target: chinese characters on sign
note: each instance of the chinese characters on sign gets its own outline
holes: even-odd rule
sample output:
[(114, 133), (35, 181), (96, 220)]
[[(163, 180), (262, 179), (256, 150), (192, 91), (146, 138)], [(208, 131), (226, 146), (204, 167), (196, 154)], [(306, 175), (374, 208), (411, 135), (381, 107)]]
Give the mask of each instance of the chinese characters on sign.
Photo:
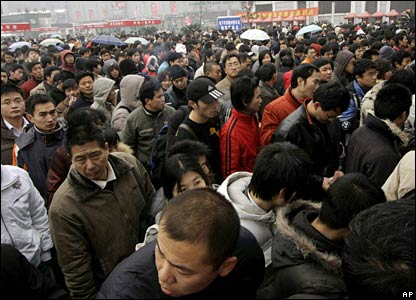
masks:
[(228, 16), (226, 17), (218, 17), (217, 20), (218, 24), (218, 28), (219, 30), (223, 30), (232, 29), (233, 31), (237, 31), (242, 29), (242, 21), (240, 16), (237, 17), (233, 16)]

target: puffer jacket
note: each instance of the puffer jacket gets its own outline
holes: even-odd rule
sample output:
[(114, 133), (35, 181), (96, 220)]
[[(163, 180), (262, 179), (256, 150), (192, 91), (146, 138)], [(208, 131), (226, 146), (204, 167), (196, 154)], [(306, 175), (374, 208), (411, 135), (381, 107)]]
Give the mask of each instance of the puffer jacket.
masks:
[(144, 82), (144, 77), (139, 75), (133, 74), (135, 75), (127, 75), (121, 80), (120, 85), (120, 92), (121, 100), (115, 108), (112, 115), (111, 122), (111, 127), (116, 130), (120, 136), (125, 127), (127, 117), (131, 112), (137, 108), (143, 106), (139, 98), (140, 93), (140, 89)]
[(327, 239), (312, 227), (311, 223), (319, 214), (320, 204), (314, 203), (308, 201), (298, 200), (278, 210), (276, 216), (276, 226), (277, 230), (272, 247), (272, 260), (273, 272), (269, 279), (268, 284), (264, 284), (258, 291), (258, 298), (281, 299), (292, 297), (296, 300), (299, 295), (309, 295), (320, 296), (324, 298), (341, 298), (347, 296), (347, 290), (341, 274), (341, 253), (344, 242), (335, 242)]
[(64, 274), (66, 283), (72, 298), (94, 298), (101, 284), (119, 262), (135, 251), (135, 245), (139, 242), (140, 226), (143, 212), (150, 204), (150, 200), (154, 192), (149, 176), (143, 166), (131, 155), (123, 153), (111, 153), (108, 158), (117, 179), (114, 181), (112, 190), (102, 189), (96, 184), (82, 176), (72, 167), (66, 179), (56, 192), (49, 210), (49, 219), (52, 237), (56, 248), (59, 263)]
[(107, 78), (100, 78), (94, 81), (93, 89), (94, 93), (94, 102), (91, 106), (91, 108), (99, 111), (103, 112), (107, 119), (110, 124), (110, 122), (112, 117), (112, 113), (115, 107), (112, 102), (106, 101), (115, 83), (116, 82), (112, 80)]
[(13, 245), (17, 249), (27, 258), (30, 263), (36, 267), (43, 261), (49, 261), (51, 257), (50, 249), (53, 247), (44, 200), (43, 200), (26, 171), (18, 167), (1, 165), (1, 243)]
[(415, 150), (408, 152), (399, 162), (394, 170), (390, 175), (382, 187), (388, 201), (397, 200), (403, 198), (410, 192), (415, 190)]
[(273, 209), (267, 212), (252, 202), (248, 195), (248, 187), (252, 177), (252, 173), (246, 172), (236, 172), (226, 178), (217, 190), (220, 194), (224, 195), (226, 199), (232, 203), (238, 214), (240, 219), (241, 225), (248, 229), (256, 238), (263, 251), (266, 267), (271, 264), (271, 252), (272, 240), (274, 233), (273, 225), (275, 221), (275, 213)]
[(383, 185), (398, 163), (401, 159), (400, 146), (408, 144), (408, 138), (404, 131), (391, 121), (377, 118), (370, 113), (365, 120), (365, 125), (360, 127), (352, 134), (349, 146), (347, 150), (346, 173), (359, 172), (364, 174), (380, 187)]

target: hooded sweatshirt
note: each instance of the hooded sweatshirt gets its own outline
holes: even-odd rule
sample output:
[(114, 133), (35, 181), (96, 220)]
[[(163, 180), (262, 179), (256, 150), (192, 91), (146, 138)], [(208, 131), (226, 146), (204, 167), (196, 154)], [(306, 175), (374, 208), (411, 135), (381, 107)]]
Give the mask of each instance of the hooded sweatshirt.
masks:
[(94, 98), (94, 102), (91, 106), (91, 108), (98, 110), (104, 113), (106, 117), (109, 122), (111, 121), (112, 113), (115, 107), (111, 102), (107, 101), (107, 99), (115, 83), (116, 82), (112, 80), (107, 78), (100, 78), (95, 80), (93, 86)]
[(333, 76), (333, 80), (337, 80), (340, 83), (345, 87), (349, 84), (350, 80), (348, 78), (348, 74), (344, 72), (345, 68), (350, 60), (354, 57), (353, 53), (347, 50), (343, 50), (338, 53), (335, 62), (335, 66)]
[[(67, 70), (72, 72), (75, 73), (77, 72), (75, 65), (75, 55), (69, 50), (63, 50), (60, 55), (61, 57), (61, 69), (63, 70)], [(70, 65), (67, 64), (65, 60), (65, 56), (70, 54), (74, 56), (74, 64)]]
[(111, 120), (111, 126), (118, 132), (119, 136), (123, 130), (125, 126), (127, 117), (131, 111), (143, 105), (139, 99), (139, 92), (142, 85), (144, 81), (144, 77), (139, 75), (127, 75), (120, 81), (120, 92), (121, 100), (114, 110)]
[(275, 214), (274, 209), (266, 212), (253, 201), (249, 195), (248, 188), (253, 173), (245, 172), (236, 172), (227, 177), (217, 190), (220, 194), (224, 195), (226, 199), (232, 203), (238, 214), (240, 219), (241, 225), (248, 229), (256, 238), (262, 248), (265, 259), (265, 265), (266, 267), (271, 264), (271, 253), (272, 239), (274, 235), (273, 224), (275, 221)]

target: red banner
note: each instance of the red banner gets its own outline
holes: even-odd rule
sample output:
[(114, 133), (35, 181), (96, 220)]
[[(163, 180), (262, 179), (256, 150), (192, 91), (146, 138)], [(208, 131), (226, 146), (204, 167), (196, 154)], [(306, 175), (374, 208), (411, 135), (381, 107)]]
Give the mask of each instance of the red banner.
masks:
[(5, 24), (1, 24), (1, 31), (4, 32), (18, 32), (29, 31), (31, 30), (31, 26), (30, 23), (7, 23)]
[(160, 19), (155, 19), (157, 20), (128, 20), (112, 21), (105, 23), (95, 23), (80, 25), (74, 26), (75, 30), (85, 29), (100, 28), (105, 28), (126, 27), (136, 27), (152, 25), (159, 25), (162, 23)]

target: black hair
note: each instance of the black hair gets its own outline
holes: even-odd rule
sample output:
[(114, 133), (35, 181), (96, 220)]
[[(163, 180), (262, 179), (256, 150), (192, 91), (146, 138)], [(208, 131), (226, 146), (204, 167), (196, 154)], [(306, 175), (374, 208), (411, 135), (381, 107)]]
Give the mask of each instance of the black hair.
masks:
[(355, 215), (364, 210), (372, 206), (386, 201), (386, 197), (382, 189), (374, 183), (369, 180), (371, 179), (360, 173), (349, 173), (338, 179), (332, 184), (328, 190), (327, 195), (323, 200), (321, 209), (319, 215), (319, 220), (330, 228), (333, 229), (337, 229), (348, 228), (349, 224)]
[(335, 110), (335, 111), (339, 108), (342, 112), (346, 110), (349, 106), (350, 102), (350, 95), (347, 89), (339, 83), (335, 81), (330, 81), (330, 82), (320, 85), (314, 93), (313, 102), (319, 102), (321, 106), (324, 111)]
[(35, 62), (30, 62), (28, 65), (28, 71), (31, 72), (32, 72), (33, 68), (37, 65), (41, 65), (42, 64), (38, 61), (33, 61)]
[(78, 87), (78, 85), (74, 78), (69, 78), (64, 81), (62, 85), (62, 88), (65, 92), (65, 90), (70, 88), (74, 88)]
[(370, 49), (365, 50), (363, 54), (363, 59), (370, 59), (371, 61), (372, 57), (373, 56), (377, 56), (379, 55), (379, 51), (375, 49), (370, 48)]
[(164, 210), (163, 209), (159, 227), (159, 232), (165, 232), (169, 238), (176, 241), (187, 242), (190, 244), (202, 243), (207, 246), (207, 256), (204, 260), (205, 264), (212, 265), (214, 271), (218, 269), (227, 258), (232, 256), (238, 240), (240, 232), (240, 221), (237, 213), (232, 204), (223, 196), (210, 188), (200, 188), (187, 191), (179, 195), (170, 201)]
[(98, 60), (92, 59), (88, 59), (85, 63), (85, 67), (87, 71), (91, 72), (95, 69), (93, 68), (97, 68), (100, 63)]
[(396, 67), (396, 63), (400, 65), (401, 65), (404, 59), (408, 57), (411, 58), (411, 56), (410, 52), (402, 50), (398, 51), (396, 51), (392, 54), (391, 59), (391, 60), (393, 67)]
[(414, 294), (415, 279), (415, 200), (414, 199), (404, 199), (382, 203), (363, 211), (354, 218), (350, 225), (351, 233), (346, 237), (342, 257), (342, 269), (344, 281), (347, 287), (350, 299), (393, 299), (406, 297), (412, 290)]
[(263, 50), (259, 53), (259, 57), (258, 60), (260, 66), (263, 64), (263, 60), (266, 55), (266, 54), (270, 54), (269, 55), (271, 59), (271, 62), (274, 63), (274, 59), (270, 51), (271, 50)]
[(393, 83), (397, 83), (401, 84), (405, 86), (410, 90), (412, 94), (415, 94), (416, 90), (415, 83), (415, 72), (411, 69), (404, 69), (394, 72), (393, 74), (390, 78), (386, 83), (387, 84)]
[(393, 121), (398, 117), (404, 112), (406, 112), (408, 116), (412, 101), (411, 99), (412, 95), (409, 89), (405, 86), (401, 84), (397, 83), (391, 83), (384, 86), (378, 93), (376, 99), (374, 103), (374, 108), (375, 116), (381, 119), (387, 119)]
[(144, 107), (146, 104), (146, 99), (153, 99), (155, 92), (159, 91), (162, 87), (160, 82), (155, 79), (151, 78), (147, 78), (144, 82), (140, 89), (140, 99)]
[(71, 150), (73, 146), (79, 145), (83, 145), (87, 143), (96, 141), (101, 148), (105, 148), (105, 142), (106, 142), (104, 137), (103, 130), (94, 124), (93, 123), (85, 124), (85, 123), (80, 125), (68, 126), (65, 135), (64, 141), (64, 145), (65, 149), (69, 155), (73, 154)]
[(367, 70), (372, 69), (376, 69), (376, 64), (370, 60), (368, 59), (361, 59), (355, 63), (353, 69), (353, 73), (354, 79), (356, 75), (357, 76), (362, 77), (362, 76)]
[(249, 189), (255, 196), (260, 198), (264, 201), (272, 201), (279, 193), (281, 189), (285, 188), (285, 200), (289, 200), (293, 193), (302, 190), (308, 179), (313, 164), (306, 152), (297, 146), (288, 142), (274, 143), (263, 148), (257, 156), (253, 171), (253, 174), (249, 185)]
[(80, 72), (75, 75), (75, 80), (77, 81), (78, 85), (79, 83), (84, 77), (88, 77), (89, 76), (94, 82), (94, 77), (93, 73), (84, 71), (82, 72)]
[(266, 82), (271, 80), (276, 73), (276, 68), (275, 64), (271, 63), (267, 63), (261, 65), (256, 72), (255, 75), (258, 79), (263, 81)]
[(27, 101), (26, 110), (29, 114), (33, 115), (36, 105), (41, 104), (49, 103), (50, 102), (54, 104), (55, 107), (55, 102), (49, 95), (43, 94), (34, 94), (30, 96)]
[(315, 72), (319, 72), (319, 70), (315, 65), (309, 64), (305, 63), (307, 64), (302, 64), (294, 68), (293, 73), (291, 80), (291, 88), (293, 89), (297, 87), (298, 87), (298, 78), (302, 78), (306, 83), (307, 78), (308, 78)]
[(257, 88), (259, 84), (258, 80), (251, 78), (247, 76), (242, 76), (232, 81), (230, 90), (231, 92), (231, 101), (234, 108), (239, 111), (245, 110), (248, 105), (252, 102), (255, 92), (256, 86)]
[(20, 87), (10, 83), (6, 83), (8, 84), (2, 86), (1, 89), (1, 96), (10, 93), (15, 92), (19, 93), (22, 97), (23, 99), (25, 98), (24, 93), (20, 88)]
[(384, 80), (385, 75), (387, 72), (392, 71), (392, 67), (391, 63), (387, 60), (383, 59), (379, 59), (375, 64), (376, 64), (377, 75), (377, 79), (381, 79)]
[(177, 187), (177, 192), (183, 192), (180, 188), (180, 183), (185, 173), (192, 171), (198, 173), (202, 178), (205, 182), (207, 186), (211, 184), (208, 177), (198, 162), (198, 158), (195, 156), (191, 156), (185, 153), (177, 153), (167, 158), (164, 163), (162, 169), (162, 176), (161, 174), (164, 196), (168, 199), (173, 198), (173, 190), (176, 185)]
[(56, 70), (60, 71), (60, 69), (58, 67), (54, 66), (48, 66), (50, 67), (46, 67), (44, 70), (44, 75), (46, 79), (47, 76), (51, 76), (52, 72), (56, 71)]

